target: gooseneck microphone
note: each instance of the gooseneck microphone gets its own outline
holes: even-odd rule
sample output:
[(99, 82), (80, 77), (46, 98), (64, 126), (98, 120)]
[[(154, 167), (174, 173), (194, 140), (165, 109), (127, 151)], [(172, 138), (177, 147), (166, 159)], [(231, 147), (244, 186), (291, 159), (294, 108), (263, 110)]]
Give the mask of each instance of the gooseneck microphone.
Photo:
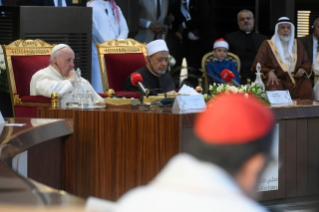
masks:
[(138, 73), (132, 73), (131, 76), (131, 81), (133, 85), (133, 86), (138, 87), (141, 92), (147, 97), (148, 97), (148, 93), (144, 87), (143, 84), (143, 80), (142, 76)]
[(221, 72), (220, 76), (223, 77), (221, 78), (227, 82), (231, 82), (233, 85), (237, 87), (241, 85), (234, 79), (235, 77), (234, 73), (227, 69), (225, 69)]
[(225, 83), (222, 81), (218, 78), (214, 76), (207, 73), (206, 71), (206, 73), (201, 69), (197, 69), (199, 70), (203, 73), (204, 73), (209, 76), (218, 81), (221, 83)]

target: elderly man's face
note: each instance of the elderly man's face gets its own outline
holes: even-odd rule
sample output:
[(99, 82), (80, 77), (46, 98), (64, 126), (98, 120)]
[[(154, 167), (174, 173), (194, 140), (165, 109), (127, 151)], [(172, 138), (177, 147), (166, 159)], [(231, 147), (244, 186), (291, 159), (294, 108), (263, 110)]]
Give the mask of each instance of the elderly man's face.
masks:
[(167, 69), (168, 61), (168, 57), (169, 55), (167, 51), (160, 51), (162, 52), (158, 52), (151, 56), (149, 56), (149, 62), (154, 72), (159, 75), (162, 74), (164, 74)]
[(247, 32), (251, 32), (254, 26), (254, 19), (250, 13), (248, 12), (241, 12), (239, 15), (238, 23), (240, 30)]
[(319, 40), (319, 21), (317, 21), (316, 25), (314, 27), (314, 33), (313, 31), (315, 38), (316, 36)]
[(285, 41), (289, 41), (291, 32), (291, 25), (287, 23), (281, 23), (283, 24), (279, 24), (278, 27), (278, 32), (281, 40)]
[[(73, 51), (72, 49), (67, 47), (60, 50), (58, 57), (56, 58), (56, 62), (59, 69), (60, 67), (61, 72), (64, 77), (68, 77), (69, 76), (69, 72), (73, 69), (74, 69), (74, 60), (75, 56)], [(54, 60), (53, 62), (55, 62)]]

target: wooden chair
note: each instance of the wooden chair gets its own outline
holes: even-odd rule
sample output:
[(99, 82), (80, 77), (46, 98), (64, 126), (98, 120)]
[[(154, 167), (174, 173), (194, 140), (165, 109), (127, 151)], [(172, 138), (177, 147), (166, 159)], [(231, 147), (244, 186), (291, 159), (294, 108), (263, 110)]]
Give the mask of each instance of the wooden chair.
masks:
[[(208, 74), (207, 76), (207, 71), (206, 67), (208, 63), (213, 62), (218, 60), (213, 53), (214, 52), (210, 52), (206, 54), (205, 54), (202, 59), (202, 64), (201, 64), (203, 72), (204, 72), (203, 75), (205, 87), (205, 91), (208, 91), (209, 83)], [(238, 56), (230, 52), (228, 52), (228, 54), (226, 58), (225, 59), (226, 61), (230, 61), (234, 62), (237, 68), (238, 73), (240, 74), (240, 70), (241, 66), (240, 60)]]
[(140, 43), (133, 39), (111, 39), (101, 44), (96, 44), (97, 51), (99, 56), (99, 61), (102, 81), (104, 93), (107, 94), (109, 89), (113, 89), (115, 91), (115, 95), (121, 95), (125, 96), (130, 97), (130, 96), (138, 98), (140, 94), (130, 95), (131, 91), (123, 91), (125, 79), (132, 73), (138, 69), (143, 67), (146, 63), (146, 54), (145, 43)]
[(33, 74), (49, 65), (49, 61), (52, 48), (55, 46), (47, 43), (41, 40), (17, 40), (8, 45), (2, 45), (3, 50), (4, 54), (9, 85), (10, 91), (11, 100), (13, 108), (13, 113), (15, 117), (28, 117), (30, 118), (37, 117), (37, 107), (44, 107), (48, 108), (51, 107), (51, 98), (40, 96), (30, 96), (30, 82)]

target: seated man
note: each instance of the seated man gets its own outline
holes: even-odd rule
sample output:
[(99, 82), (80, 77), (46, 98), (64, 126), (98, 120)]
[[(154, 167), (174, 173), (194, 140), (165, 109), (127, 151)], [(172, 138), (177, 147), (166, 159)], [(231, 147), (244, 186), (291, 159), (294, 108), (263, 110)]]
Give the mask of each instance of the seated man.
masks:
[[(74, 89), (74, 84), (76, 80), (76, 73), (74, 69), (74, 58), (75, 56), (73, 50), (67, 45), (63, 44), (59, 44), (54, 47), (51, 52), (51, 56), (48, 67), (38, 71), (32, 77), (30, 85), (30, 95), (39, 95), (47, 97), (51, 97), (51, 92), (58, 92), (60, 96), (60, 106), (65, 107), (67, 102), (72, 102), (72, 92)], [(92, 92), (93, 96), (93, 102), (98, 101), (103, 102), (103, 98), (100, 97), (94, 90), (88, 81), (82, 78), (81, 79), (81, 84), (85, 92)]]
[[(186, 153), (179, 154), (172, 158), (159, 174), (147, 185), (136, 188), (123, 195), (118, 201), (116, 212), (166, 211), (188, 211), (249, 212), (268, 211), (253, 200), (261, 174), (270, 158), (274, 125), (275, 120), (271, 110), (254, 97), (247, 98), (242, 94), (222, 94), (212, 102), (205, 112), (199, 114), (194, 124), (194, 139), (191, 145), (186, 149)], [(254, 125), (254, 130), (250, 127)]]
[(252, 71), (256, 71), (256, 66), (259, 61), (261, 67), (261, 71), (264, 75), (265, 90), (289, 90), (290, 94), (293, 99), (312, 99), (312, 85), (309, 79), (311, 72), (311, 63), (301, 41), (294, 39), (294, 26), (288, 18), (283, 17), (278, 20), (278, 22), (275, 27), (275, 34), (272, 39), (264, 42), (260, 48), (252, 67)]
[[(166, 73), (168, 62), (169, 55), (167, 46), (164, 40), (155, 40), (146, 45), (147, 56), (146, 58), (147, 62), (144, 67), (134, 72), (135, 73), (139, 73), (143, 79), (143, 83), (144, 87), (150, 90), (150, 95), (157, 95), (157, 93), (171, 92), (175, 92), (175, 85), (174, 81), (170, 75)], [(138, 91), (138, 88), (133, 85), (129, 76), (125, 81), (124, 86), (124, 91)]]

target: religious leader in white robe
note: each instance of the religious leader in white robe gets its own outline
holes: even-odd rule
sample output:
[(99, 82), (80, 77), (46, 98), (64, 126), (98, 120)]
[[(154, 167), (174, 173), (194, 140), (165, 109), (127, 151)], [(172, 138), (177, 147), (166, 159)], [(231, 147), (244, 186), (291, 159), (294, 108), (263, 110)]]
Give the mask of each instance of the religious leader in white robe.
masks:
[(127, 39), (129, 30), (125, 18), (122, 13), (120, 8), (115, 4), (114, 0), (105, 1), (101, 0), (92, 0), (87, 3), (87, 7), (93, 7), (93, 19), (92, 42), (92, 85), (96, 91), (100, 93), (104, 93), (102, 83), (100, 70), (98, 58), (97, 51), (95, 44), (100, 44), (110, 39)]
[[(30, 85), (30, 95), (38, 95), (47, 97), (51, 97), (52, 92), (58, 92), (60, 96), (60, 107), (65, 107), (67, 102), (72, 102), (72, 92), (74, 89), (74, 85), (70, 81), (60, 74), (60, 72), (55, 69), (51, 64), (49, 66), (35, 73), (32, 77)], [(85, 92), (92, 92), (93, 96), (93, 102), (104, 102), (103, 98), (98, 95), (88, 81), (81, 77), (81, 85)]]
[(172, 159), (150, 184), (136, 188), (122, 196), (118, 201), (116, 212), (146, 212), (150, 211), (155, 212), (197, 211), (204, 212), (208, 211), (229, 212), (233, 211), (256, 212), (267, 211), (262, 206), (250, 199), (243, 193), (234, 180), (226, 171), (211, 163), (203, 162), (188, 154), (183, 153), (176, 156)]

